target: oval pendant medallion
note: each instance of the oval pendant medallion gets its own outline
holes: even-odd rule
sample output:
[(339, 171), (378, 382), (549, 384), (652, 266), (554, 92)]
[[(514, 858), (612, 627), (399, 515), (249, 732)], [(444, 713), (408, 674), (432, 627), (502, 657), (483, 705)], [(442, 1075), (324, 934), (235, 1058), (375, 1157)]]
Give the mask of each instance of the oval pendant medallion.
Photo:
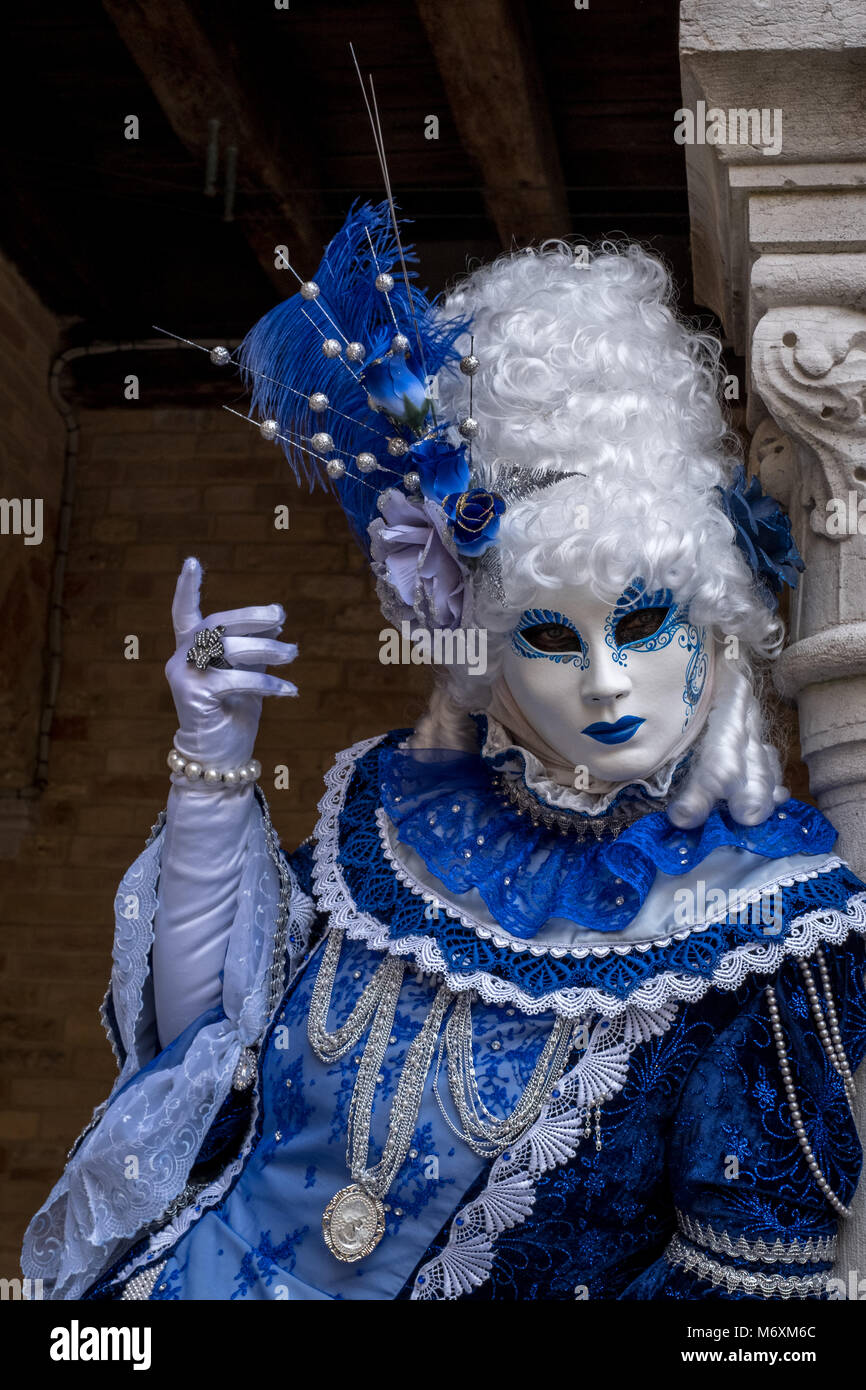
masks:
[(357, 1184), (353, 1183), (337, 1192), (326, 1208), (322, 1219), (323, 1233), (326, 1244), (335, 1257), (345, 1262), (352, 1262), (365, 1257), (377, 1246), (385, 1231), (385, 1214), (383, 1204)]

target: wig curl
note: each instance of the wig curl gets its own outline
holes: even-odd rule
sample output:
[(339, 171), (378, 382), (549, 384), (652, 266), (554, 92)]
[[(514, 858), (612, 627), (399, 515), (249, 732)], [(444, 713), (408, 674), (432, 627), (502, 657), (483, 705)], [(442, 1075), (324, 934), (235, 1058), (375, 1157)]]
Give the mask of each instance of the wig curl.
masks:
[[(766, 720), (756, 690), (755, 667), (781, 650), (784, 627), (766, 603), (738, 545), (716, 489), (728, 483), (741, 459), (738, 440), (728, 429), (721, 409), (721, 345), (716, 337), (679, 319), (673, 307), (672, 279), (663, 263), (637, 245), (602, 244), (587, 262), (562, 240), (507, 256), (473, 270), (441, 304), (442, 315), (470, 318), (479, 369), (473, 380), (473, 414), (482, 426), (473, 447), (473, 463), (483, 486), (494, 490), (515, 463), (521, 468), (574, 474), (509, 505), (499, 525), (498, 560), (506, 603), (492, 590), (483, 568), (474, 573), (465, 621), (488, 631), (488, 670), (483, 678), (460, 667), (441, 669), (429, 707), (415, 730), (416, 745), (472, 745), (468, 711), (483, 708), (519, 615), (543, 590), (584, 583), (612, 603), (638, 575), (650, 589), (669, 588), (696, 624), (709, 626), (720, 649), (712, 706), (687, 777), (667, 812), (681, 826), (700, 825), (720, 799), (741, 823), (758, 824), (789, 794), (780, 784), (780, 758), (766, 734)], [(467, 379), (448, 369), (439, 375), (439, 399), (446, 418), (467, 414)], [(468, 353), (469, 337), (457, 346)]]

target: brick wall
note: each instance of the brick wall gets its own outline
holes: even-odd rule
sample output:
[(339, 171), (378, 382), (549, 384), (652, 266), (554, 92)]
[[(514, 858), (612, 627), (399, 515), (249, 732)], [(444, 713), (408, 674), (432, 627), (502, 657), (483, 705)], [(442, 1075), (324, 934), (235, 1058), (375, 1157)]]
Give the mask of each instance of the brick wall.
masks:
[(14, 663), (15, 679), (0, 679), (0, 789), (21, 789), (33, 780), (48, 601), (63, 465), (65, 428), (47, 394), (49, 365), (57, 348), (58, 325), (13, 267), (0, 255), (0, 413), (4, 424), (0, 434), (0, 496), (6, 499), (43, 498), (44, 507), (44, 543), (26, 546), (22, 536), (0, 535), (0, 649), (5, 664)]
[[(0, 435), (0, 497), (44, 499), (45, 538), (41, 545), (25, 546), (21, 535), (0, 535), (0, 747), (3, 751), (0, 778), (0, 844), (9, 853), (36, 807), (15, 797), (16, 792), (31, 783), (34, 775), (47, 613), (66, 431), (47, 394), (47, 376), (58, 338), (58, 325), (10, 264), (0, 256), (0, 406), (4, 425)], [(18, 1270), (17, 1246), (24, 1206), (45, 1185), (29, 1180), (29, 1171), (44, 1164), (54, 1174), (62, 1149), (51, 1134), (48, 1114), (44, 1129), (31, 1096), (23, 1103), (20, 1089), (31, 1075), (37, 1085), (56, 1086), (50, 1067), (58, 1056), (57, 999), (52, 1006), (32, 981), (11, 975), (11, 962), (17, 951), (39, 951), (35, 937), (41, 926), (35, 902), (19, 920), (6, 902), (2, 915), (2, 944), (0, 948), (0, 1054), (4, 1060), (0, 1084), (0, 1276), (14, 1276)], [(11, 865), (0, 861), (0, 886), (20, 882), (16, 874), (6, 877)], [(30, 922), (25, 930), (15, 922)]]

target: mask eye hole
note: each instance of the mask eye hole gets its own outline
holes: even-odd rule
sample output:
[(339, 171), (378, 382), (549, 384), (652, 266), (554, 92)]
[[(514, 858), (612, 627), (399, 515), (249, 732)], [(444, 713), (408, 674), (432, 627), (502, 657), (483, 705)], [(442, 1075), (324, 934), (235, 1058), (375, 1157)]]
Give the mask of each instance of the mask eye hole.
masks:
[(574, 630), (562, 623), (548, 622), (529, 626), (520, 629), (520, 638), (539, 652), (558, 654), (581, 651), (580, 639)]
[(670, 607), (648, 607), (625, 615), (615, 624), (614, 635), (618, 646), (630, 645), (647, 639), (656, 633), (663, 624), (670, 611)]

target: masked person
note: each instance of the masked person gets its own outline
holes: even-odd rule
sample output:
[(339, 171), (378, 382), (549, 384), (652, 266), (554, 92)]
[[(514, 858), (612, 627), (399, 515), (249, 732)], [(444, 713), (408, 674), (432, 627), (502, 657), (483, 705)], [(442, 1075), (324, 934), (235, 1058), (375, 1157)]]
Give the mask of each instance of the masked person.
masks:
[(281, 852), (257, 780), (254, 743), (263, 697), (296, 692), (263, 668), (291, 660), (279, 606), (200, 615), (198, 561), (184, 563), (173, 608), (178, 649), (166, 667), (178, 712), (168, 808), (118, 890), (114, 973), (103, 1012), (121, 1072), (27, 1234), (24, 1267), (58, 1299), (725, 1299), (826, 1297), (838, 1229), (854, 1194), (862, 1156), (849, 1105), (866, 1041), (863, 978), (866, 889), (834, 853), (835, 830), (816, 809), (788, 797), (756, 683), (783, 643), (777, 595), (803, 569), (786, 516), (744, 476), (718, 406), (719, 344), (676, 319), (665, 268), (638, 247), (603, 247), (587, 261), (559, 242), (478, 268), (438, 307), (397, 275), (399, 252), (384, 207), (354, 209), (315, 276), (251, 332), (242, 353), (262, 434), (282, 441), (292, 464), (328, 478), (372, 564), (385, 617), (398, 630), (454, 639), (421, 721), (341, 752), (327, 779), (316, 835), (291, 856)]

